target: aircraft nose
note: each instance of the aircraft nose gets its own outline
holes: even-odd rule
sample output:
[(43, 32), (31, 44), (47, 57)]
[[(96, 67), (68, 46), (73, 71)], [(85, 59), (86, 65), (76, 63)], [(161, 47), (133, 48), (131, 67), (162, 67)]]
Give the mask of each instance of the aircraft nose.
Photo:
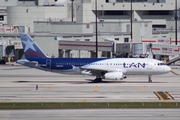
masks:
[(168, 66), (166, 66), (165, 70), (166, 72), (170, 72), (171, 70), (172, 69)]

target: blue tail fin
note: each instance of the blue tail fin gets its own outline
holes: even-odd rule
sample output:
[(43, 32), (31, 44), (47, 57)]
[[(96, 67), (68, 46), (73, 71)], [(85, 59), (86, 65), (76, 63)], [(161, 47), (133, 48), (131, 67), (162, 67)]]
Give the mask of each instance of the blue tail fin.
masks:
[(24, 33), (20, 33), (20, 38), (22, 43), (25, 56), (26, 59), (29, 60), (30, 60), (34, 58), (46, 58), (47, 57), (42, 51), (36, 44), (33, 40), (28, 34)]

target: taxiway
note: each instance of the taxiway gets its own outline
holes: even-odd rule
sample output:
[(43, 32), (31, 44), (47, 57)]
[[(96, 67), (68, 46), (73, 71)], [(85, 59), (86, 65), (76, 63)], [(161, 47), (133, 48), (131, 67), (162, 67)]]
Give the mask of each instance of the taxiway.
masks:
[[(105, 81), (101, 83), (94, 83), (91, 81), (95, 78), (91, 76), (75, 75), (65, 75), (47, 72), (30, 68), (24, 66), (18, 65), (10, 66), (12, 65), (0, 65), (0, 102), (161, 102), (159, 101), (165, 102), (169, 101), (174, 102), (180, 102), (180, 93), (179, 95), (180, 87), (180, 76), (170, 73), (163, 75), (153, 76), (153, 83), (148, 83), (147, 76), (128, 76), (128, 78), (122, 81)], [(180, 69), (173, 69), (173, 72), (180, 73)]]

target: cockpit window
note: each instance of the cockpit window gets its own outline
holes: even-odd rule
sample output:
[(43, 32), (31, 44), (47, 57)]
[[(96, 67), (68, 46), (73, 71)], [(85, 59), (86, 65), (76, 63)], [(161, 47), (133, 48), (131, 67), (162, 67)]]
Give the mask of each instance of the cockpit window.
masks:
[(166, 65), (164, 63), (158, 63), (158, 66)]

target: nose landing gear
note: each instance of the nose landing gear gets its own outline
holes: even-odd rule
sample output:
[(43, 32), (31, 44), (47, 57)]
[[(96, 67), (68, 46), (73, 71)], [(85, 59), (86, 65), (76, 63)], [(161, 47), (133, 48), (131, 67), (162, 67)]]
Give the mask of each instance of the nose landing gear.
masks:
[(151, 83), (152, 83), (152, 81), (151, 76), (153, 75), (148, 75), (148, 82)]

